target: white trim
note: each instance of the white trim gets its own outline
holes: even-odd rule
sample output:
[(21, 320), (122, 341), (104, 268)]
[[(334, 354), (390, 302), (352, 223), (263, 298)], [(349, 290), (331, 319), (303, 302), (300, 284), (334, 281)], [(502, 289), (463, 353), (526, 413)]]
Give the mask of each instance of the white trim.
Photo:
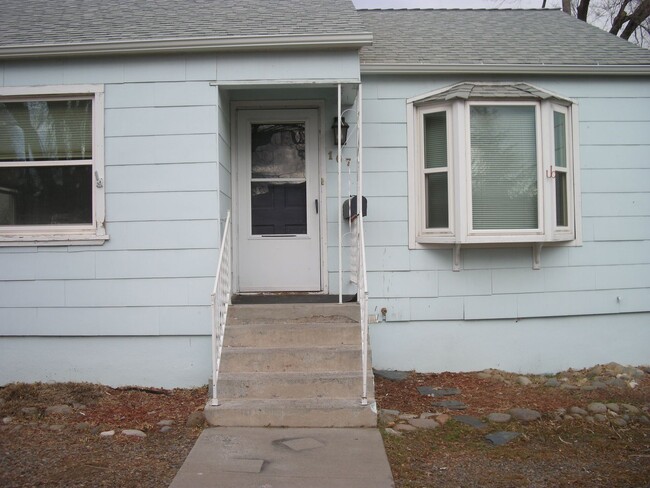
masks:
[[(104, 84), (84, 84), (82, 85), (51, 85), (20, 87), (0, 87), (0, 100), (10, 101), (90, 99), (92, 104), (92, 158), (88, 160), (40, 161), (29, 162), (29, 167), (68, 166), (91, 166), (92, 208), (92, 223), (88, 224), (66, 225), (0, 226), (0, 246), (57, 245), (77, 245), (100, 244), (109, 239), (105, 226), (105, 178), (104, 155)], [(0, 167), (16, 167), (15, 163), (3, 162)]]
[(358, 48), (372, 44), (373, 37), (371, 33), (352, 34), (286, 35), (249, 36), (204, 37), (196, 38), (173, 38), (146, 40), (94, 42), (67, 44), (48, 44), (10, 45), (0, 48), (0, 59), (39, 57), (38, 58), (66, 55), (85, 55), (141, 53), (198, 52), (240, 51), (249, 50), (264, 51), (282, 49), (328, 48)]
[(633, 75), (646, 76), (650, 75), (650, 65), (639, 64), (635, 65), (568, 65), (522, 64), (495, 64), (491, 65), (479, 64), (475, 65), (463, 64), (428, 64), (370, 63), (360, 65), (361, 74), (509, 74), (559, 74), (582, 75)]

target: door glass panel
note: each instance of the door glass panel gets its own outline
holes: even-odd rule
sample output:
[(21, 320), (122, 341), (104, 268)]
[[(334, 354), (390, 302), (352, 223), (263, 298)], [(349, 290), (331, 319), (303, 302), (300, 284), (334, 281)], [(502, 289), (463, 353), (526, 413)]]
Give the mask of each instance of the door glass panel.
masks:
[(306, 187), (306, 182), (251, 182), (251, 223), (253, 235), (306, 234), (307, 230)]
[(251, 131), (251, 142), (252, 157), (251, 161), (252, 173), (252, 178), (305, 178), (305, 123), (284, 123), (282, 124), (253, 124)]

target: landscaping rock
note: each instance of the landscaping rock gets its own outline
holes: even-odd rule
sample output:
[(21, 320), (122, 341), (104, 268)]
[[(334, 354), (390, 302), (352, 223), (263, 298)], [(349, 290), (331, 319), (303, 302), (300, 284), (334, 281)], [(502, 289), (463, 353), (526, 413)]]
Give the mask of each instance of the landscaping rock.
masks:
[(603, 414), (596, 414), (595, 413), (594, 418), (597, 422), (605, 422), (607, 421), (607, 417)]
[(463, 410), (467, 408), (467, 405), (462, 402), (455, 400), (442, 400), (444, 401), (435, 402), (431, 405), (435, 406), (445, 408), (452, 410)]
[(60, 424), (54, 424), (56, 425), (51, 425), (49, 428), (49, 430), (57, 432), (64, 430), (65, 426)]
[(398, 424), (395, 426), (395, 430), (402, 431), (407, 431), (405, 432), (411, 431), (415, 431), (418, 429), (417, 428), (409, 424)]
[(31, 416), (39, 414), (38, 413), (38, 408), (34, 407), (24, 407), (22, 408), (21, 409), (21, 413), (25, 415)]
[(400, 414), (398, 417), (399, 419), (404, 420), (408, 420), (418, 418), (418, 415), (414, 414)]
[(569, 412), (570, 414), (584, 416), (588, 415), (588, 412), (585, 410), (579, 407), (575, 406), (571, 407), (570, 406)]
[(172, 426), (174, 422), (172, 421), (174, 420), (162, 420), (157, 423), (158, 426)]
[(630, 414), (634, 414), (635, 415), (640, 413), (640, 409), (635, 406), (628, 404), (621, 404), (622, 409), (626, 412)]
[(108, 431), (104, 431), (99, 434), (101, 436), (99, 437), (105, 438), (112, 437), (115, 435), (115, 431), (114, 430), (110, 430)]
[(531, 409), (521, 408), (512, 408), (508, 412), (513, 418), (522, 422), (529, 422), (541, 419), (541, 413), (537, 411)]
[(435, 417), (435, 420), (441, 425), (443, 425), (447, 423), (451, 418), (451, 416), (447, 414), (440, 414)]
[(644, 416), (640, 416), (638, 419), (639, 422), (645, 425), (650, 425), (650, 420), (647, 416), (643, 415)]
[(125, 429), (120, 432), (124, 435), (136, 437), (140, 438), (144, 438), (147, 437), (145, 433), (140, 430), (134, 429)]
[(518, 437), (520, 433), (504, 431), (500, 431), (486, 435), (485, 438), (494, 445), (499, 446), (504, 445), (510, 442)]
[(45, 413), (45, 415), (69, 415), (73, 413), (74, 412), (72, 408), (68, 405), (54, 405), (56, 406), (51, 406), (46, 408)]
[(528, 386), (532, 384), (532, 382), (528, 377), (524, 376), (521, 376), (517, 378), (517, 382), (521, 385), (524, 386)]
[(386, 423), (392, 422), (396, 420), (400, 412), (396, 410), (383, 409), (379, 411), (379, 421)]
[(189, 427), (200, 427), (204, 425), (205, 419), (204, 415), (202, 411), (197, 411), (195, 412), (191, 413), (186, 422), (186, 426)]
[(600, 381), (593, 381), (591, 384), (591, 386), (595, 389), (603, 389), (607, 387), (607, 386), (604, 382)]
[(512, 417), (510, 414), (504, 413), (491, 413), (487, 416), (487, 420), (490, 422), (497, 423), (506, 423), (511, 421)]
[(488, 424), (482, 422), (479, 418), (471, 416), (465, 415), (461, 415), (456, 417), (455, 415), (454, 420), (464, 424), (469, 425), (475, 428), (483, 430), (488, 428)]
[(172, 429), (173, 428), (169, 425), (165, 425), (161, 427), (160, 430), (161, 433), (165, 433), (171, 431)]
[(443, 388), (427, 386), (422, 386), (417, 388), (420, 394), (428, 396), (437, 397), (451, 396), (460, 394), (461, 390), (457, 388)]
[(2, 423), (6, 425), (11, 423), (13, 420), (13, 418), (9, 416), (2, 418)]
[(607, 408), (605, 404), (598, 402), (593, 402), (588, 405), (587, 408), (588, 411), (595, 414), (603, 414), (607, 412)]
[(423, 419), (419, 418), (417, 419), (412, 419), (408, 421), (410, 425), (420, 429), (434, 429), (439, 427), (440, 425), (438, 422), (432, 419)]
[(437, 416), (436, 415), (436, 414), (429, 412), (425, 412), (420, 415), (421, 420), (422, 419), (426, 419)]
[(549, 387), (556, 387), (560, 386), (560, 382), (555, 378), (549, 378), (544, 384), (544, 386)]
[(409, 372), (405, 371), (381, 370), (374, 370), (374, 374), (380, 377), (393, 381), (401, 381), (405, 379), (409, 376)]
[(627, 383), (623, 380), (619, 378), (610, 378), (609, 380), (605, 381), (606, 386), (610, 386), (622, 388), (627, 386)]
[(623, 427), (627, 426), (627, 422), (624, 419), (620, 418), (615, 418), (611, 420), (611, 422), (612, 424), (617, 426), (619, 427)]
[(399, 432), (391, 428), (386, 428), (385, 431), (388, 434), (400, 437), (402, 436), (402, 433)]

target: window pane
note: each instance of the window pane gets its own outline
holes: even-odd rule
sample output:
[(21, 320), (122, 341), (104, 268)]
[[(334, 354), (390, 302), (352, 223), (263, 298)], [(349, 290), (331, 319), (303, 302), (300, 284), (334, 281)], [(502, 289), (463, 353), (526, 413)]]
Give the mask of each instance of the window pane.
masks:
[(555, 176), (556, 208), (556, 226), (568, 226), (567, 190), (567, 177), (566, 173), (557, 171)]
[(425, 168), (439, 168), (447, 166), (447, 140), (446, 117), (446, 112), (439, 112), (435, 113), (424, 115), (425, 145), (424, 149), (425, 155)]
[(555, 165), (559, 167), (566, 168), (567, 166), (567, 156), (566, 133), (566, 118), (565, 114), (558, 112), (554, 112), (554, 135)]
[(426, 218), (427, 224), (427, 228), (449, 228), (448, 211), (448, 197), (447, 172), (441, 172), (439, 173), (426, 174), (426, 190), (427, 212)]
[(515, 229), (538, 229), (537, 159), (536, 146), (536, 121), (535, 108), (531, 106), (472, 106), (470, 110), (473, 229), (482, 230)]
[(81, 166), (37, 167), (20, 167), (0, 168), (0, 225), (41, 225), (92, 224), (92, 165)]
[(294, 124), (253, 124), (251, 130), (252, 146), (252, 178), (305, 178), (305, 126), (303, 122)]
[(92, 100), (60, 100), (58, 101), (36, 101), (0, 103), (0, 161), (28, 161), (92, 159)]
[(252, 235), (290, 234), (307, 234), (306, 183), (283, 182), (273, 183), (251, 182), (251, 191)]

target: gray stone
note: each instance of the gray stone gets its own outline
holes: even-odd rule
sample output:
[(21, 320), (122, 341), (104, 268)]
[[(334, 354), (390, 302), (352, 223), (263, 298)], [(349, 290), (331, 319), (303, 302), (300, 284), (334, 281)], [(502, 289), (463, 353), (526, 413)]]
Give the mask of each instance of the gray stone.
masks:
[(75, 402), (75, 403), (72, 404), (72, 407), (76, 410), (81, 410), (86, 408), (86, 405), (84, 404)]
[(49, 430), (59, 432), (63, 430), (64, 430), (65, 426), (60, 424), (54, 424), (56, 425), (51, 425), (49, 428)]
[(456, 388), (443, 388), (427, 386), (422, 386), (417, 388), (421, 395), (436, 397), (440, 397), (457, 395), (461, 393), (460, 389)]
[(574, 420), (574, 417), (571, 415), (568, 414), (563, 416), (564, 420)]
[(397, 410), (393, 410), (381, 409), (378, 416), (380, 422), (388, 423), (391, 422), (395, 421), (400, 412)]
[(605, 404), (598, 402), (592, 402), (587, 406), (587, 410), (592, 413), (597, 414), (603, 414), (607, 412), (607, 408)]
[(588, 412), (585, 410), (581, 408), (576, 406), (573, 406), (569, 408), (569, 413), (576, 415), (584, 416), (588, 415)]
[(374, 374), (378, 376), (389, 380), (396, 381), (400, 381), (404, 380), (409, 376), (409, 372), (405, 371), (387, 370), (374, 370)]
[(162, 420), (157, 423), (158, 426), (172, 426), (174, 422), (172, 421), (174, 420)]
[(602, 414), (596, 414), (595, 413), (594, 418), (597, 422), (606, 422), (607, 420), (607, 419), (606, 415)]
[(522, 422), (529, 422), (541, 419), (541, 413), (537, 411), (531, 409), (521, 408), (513, 408), (507, 412), (512, 415), (513, 418)]
[(160, 427), (160, 432), (162, 433), (166, 433), (172, 430), (172, 427), (168, 425), (167, 425)]
[(579, 388), (583, 391), (593, 391), (597, 389), (597, 388), (591, 385), (586, 385)]
[(125, 429), (120, 432), (124, 435), (129, 436), (141, 438), (145, 438), (146, 434), (140, 430), (134, 429)]
[(611, 362), (603, 366), (610, 374), (614, 374), (614, 375), (623, 373), (625, 369), (621, 364), (615, 362)]
[(438, 422), (432, 419), (423, 419), (420, 418), (416, 419), (412, 419), (408, 421), (410, 425), (420, 429), (434, 429), (440, 426)]
[(6, 425), (6, 424), (10, 424), (13, 420), (13, 418), (9, 416), (2, 418), (2, 423)]
[(45, 415), (69, 415), (73, 413), (74, 412), (72, 408), (68, 405), (54, 405), (56, 406), (51, 406), (46, 408), (45, 413)]
[(34, 407), (25, 407), (21, 408), (21, 413), (25, 415), (37, 415), (38, 413), (38, 408)]
[(587, 416), (583, 418), (585, 421), (591, 424), (594, 424), (595, 422), (595, 421), (594, 417), (590, 416)]
[(198, 411), (191, 413), (186, 422), (186, 426), (189, 427), (202, 427), (204, 424), (205, 420), (204, 413), (201, 411)]
[(421, 420), (422, 419), (426, 419), (437, 416), (436, 415), (436, 414), (429, 412), (425, 412), (420, 415)]
[(432, 405), (435, 406), (445, 408), (452, 410), (463, 410), (467, 408), (467, 405), (462, 402), (455, 400), (442, 400), (444, 401), (433, 402)]
[(615, 418), (611, 420), (611, 422), (612, 424), (617, 426), (619, 427), (623, 427), (627, 426), (627, 422), (624, 419), (620, 418)]
[(388, 434), (400, 437), (402, 436), (402, 433), (399, 432), (391, 428), (386, 428), (385, 431)]
[(418, 415), (414, 414), (400, 414), (398, 417), (399, 419), (404, 420), (408, 420), (418, 418)]
[(621, 388), (627, 386), (627, 383), (623, 380), (619, 378), (610, 378), (604, 383), (609, 386), (617, 387)]
[(510, 422), (512, 417), (510, 414), (504, 413), (491, 413), (487, 416), (487, 420), (490, 422), (497, 423), (505, 423)]
[(472, 426), (472, 427), (483, 430), (488, 428), (488, 424), (482, 422), (479, 418), (467, 415), (454, 416), (454, 420), (461, 423)]
[(409, 424), (397, 424), (394, 428), (399, 431), (415, 431), (418, 429), (417, 428)]
[(75, 425), (75, 429), (81, 431), (88, 430), (91, 428), (89, 423), (85, 422), (80, 422)]
[(650, 425), (650, 420), (647, 416), (643, 415), (638, 418), (638, 420), (639, 422), (645, 425)]
[(567, 390), (576, 390), (580, 388), (577, 386), (566, 383), (562, 383), (564, 384), (561, 384), (560, 389)]
[(524, 386), (528, 386), (532, 384), (532, 382), (528, 377), (524, 376), (520, 376), (517, 378), (517, 382), (521, 385)]
[(544, 386), (549, 387), (556, 387), (560, 386), (560, 382), (555, 378), (549, 378), (544, 384)]
[(621, 406), (625, 412), (635, 415), (640, 413), (640, 409), (635, 406), (628, 404), (621, 404)]
[(518, 437), (520, 433), (504, 431), (499, 431), (501, 432), (496, 432), (486, 435), (485, 438), (494, 445), (499, 446), (504, 445), (510, 442)]
[(603, 381), (594, 380), (591, 384), (591, 386), (595, 389), (604, 389), (607, 387), (606, 383), (602, 382)]
[(114, 430), (110, 430), (108, 431), (104, 431), (99, 434), (101, 436), (99, 437), (105, 438), (112, 437), (115, 435), (115, 431)]
[(493, 375), (487, 372), (479, 372), (478, 374), (477, 372), (477, 377), (481, 379), (492, 379), (493, 377)]

